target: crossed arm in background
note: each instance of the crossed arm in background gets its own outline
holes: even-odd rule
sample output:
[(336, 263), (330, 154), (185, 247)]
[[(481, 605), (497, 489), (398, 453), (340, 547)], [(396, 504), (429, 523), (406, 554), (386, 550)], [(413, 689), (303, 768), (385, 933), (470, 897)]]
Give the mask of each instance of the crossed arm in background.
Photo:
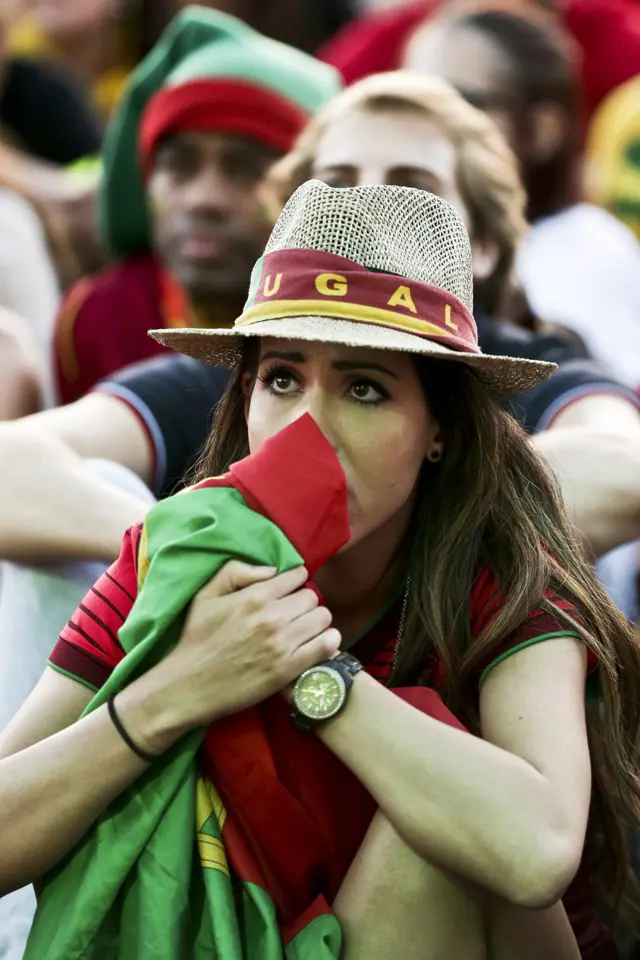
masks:
[[(17, 422), (0, 424), (0, 557), (24, 563), (70, 558), (112, 561), (118, 554), (124, 529), (141, 519), (150, 505), (93, 475), (84, 461), (90, 457), (117, 461), (150, 484), (154, 466), (154, 453), (149, 435), (134, 411), (115, 397), (93, 393), (70, 405), (30, 416)], [(592, 394), (574, 402), (558, 415), (550, 428), (531, 439), (557, 473), (569, 513), (595, 558), (622, 544), (640, 538), (640, 413), (625, 398)]]
[[(40, 348), (26, 320), (11, 311), (0, 306), (0, 421), (8, 421), (29, 415), (40, 409), (44, 390), (44, 370)], [(2, 460), (2, 471), (10, 469), (10, 464)]]

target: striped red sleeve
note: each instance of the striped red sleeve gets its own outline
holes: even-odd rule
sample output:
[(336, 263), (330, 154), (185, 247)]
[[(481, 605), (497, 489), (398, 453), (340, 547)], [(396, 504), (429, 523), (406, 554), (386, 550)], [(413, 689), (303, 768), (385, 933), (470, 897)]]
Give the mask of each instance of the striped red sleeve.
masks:
[[(579, 637), (579, 633), (568, 626), (557, 617), (541, 609), (532, 610), (523, 623), (486, 656), (476, 667), (478, 687), (482, 684), (491, 670), (501, 662), (520, 650), (546, 640), (561, 637)], [(471, 594), (470, 614), (472, 639), (478, 636), (498, 614), (502, 606), (504, 599), (496, 579), (485, 566), (478, 575)], [(545, 597), (553, 601), (557, 607), (579, 621), (580, 617), (574, 606), (569, 602), (555, 595), (550, 591), (545, 591)], [(593, 673), (597, 668), (597, 659), (590, 649), (587, 661), (588, 673)]]
[(125, 655), (118, 638), (118, 632), (132, 608), (137, 592), (137, 555), (142, 526), (138, 525), (129, 529), (123, 539), (120, 555), (89, 591), (62, 631), (49, 659), (49, 666), (95, 690), (103, 685), (116, 665)]

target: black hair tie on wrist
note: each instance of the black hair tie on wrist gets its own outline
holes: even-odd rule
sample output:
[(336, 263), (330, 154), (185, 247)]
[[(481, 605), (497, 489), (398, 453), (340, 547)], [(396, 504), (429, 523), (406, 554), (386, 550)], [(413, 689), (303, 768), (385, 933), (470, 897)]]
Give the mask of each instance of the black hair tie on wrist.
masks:
[(114, 726), (123, 740), (133, 753), (135, 753), (139, 758), (148, 763), (152, 763), (158, 757), (148, 753), (136, 744), (124, 727), (116, 711), (115, 702), (115, 693), (108, 698), (107, 704), (109, 715)]

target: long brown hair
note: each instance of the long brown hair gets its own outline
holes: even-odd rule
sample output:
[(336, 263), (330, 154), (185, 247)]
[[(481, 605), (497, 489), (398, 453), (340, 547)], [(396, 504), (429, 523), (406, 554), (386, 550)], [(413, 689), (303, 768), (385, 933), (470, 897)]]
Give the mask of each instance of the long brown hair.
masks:
[[(640, 642), (598, 581), (567, 518), (554, 479), (520, 427), (465, 365), (416, 357), (416, 361), (427, 402), (446, 439), (445, 455), (439, 465), (426, 464), (419, 482), (409, 555), (410, 597), (404, 639), (392, 680), (394, 684), (416, 683), (431, 653), (436, 653), (445, 667), (444, 697), (455, 712), (468, 706), (469, 685), (478, 665), (536, 609), (544, 610), (578, 633), (599, 661), (600, 702), (589, 706), (587, 720), (593, 772), (593, 798), (588, 835), (588, 852), (598, 883), (607, 898), (623, 893), (628, 876), (627, 829), (638, 826), (640, 807), (640, 780), (637, 764), (640, 729)], [(198, 479), (219, 475), (249, 453), (243, 387), (244, 375), (256, 376), (257, 342), (245, 341), (243, 358), (232, 374), (196, 475)], [(499, 614), (470, 643), (470, 594), (481, 566), (489, 567), (505, 597)], [(544, 596), (545, 590), (574, 605), (577, 616), (570, 615)], [(477, 719), (463, 712), (478, 733)]]

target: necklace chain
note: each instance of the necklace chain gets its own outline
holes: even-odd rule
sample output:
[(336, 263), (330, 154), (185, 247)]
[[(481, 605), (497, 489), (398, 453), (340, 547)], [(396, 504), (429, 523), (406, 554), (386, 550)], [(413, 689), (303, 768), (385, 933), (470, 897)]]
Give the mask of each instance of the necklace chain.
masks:
[(405, 629), (410, 593), (411, 580), (407, 576), (405, 587), (396, 641), (394, 651), (393, 670), (395, 668)]

